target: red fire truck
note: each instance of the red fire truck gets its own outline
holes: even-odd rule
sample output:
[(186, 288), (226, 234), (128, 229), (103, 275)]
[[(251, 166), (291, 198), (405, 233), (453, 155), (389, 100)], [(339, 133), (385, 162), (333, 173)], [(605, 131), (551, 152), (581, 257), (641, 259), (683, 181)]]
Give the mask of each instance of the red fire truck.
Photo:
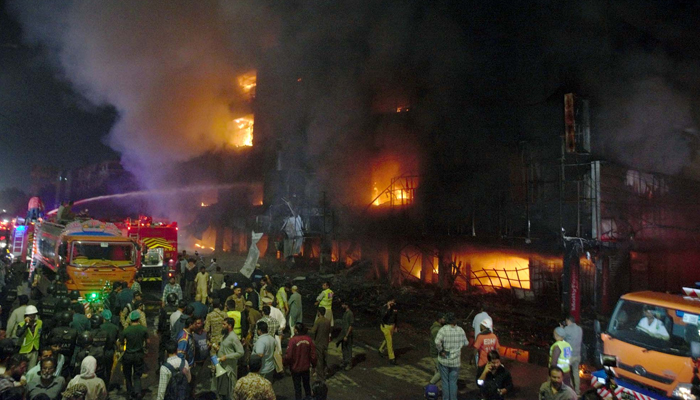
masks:
[(156, 221), (152, 217), (144, 216), (139, 216), (138, 220), (129, 218), (121, 222), (115, 222), (115, 225), (121, 230), (123, 235), (131, 238), (141, 245), (141, 250), (143, 255), (143, 259), (141, 265), (141, 273), (144, 277), (144, 281), (160, 281), (165, 267), (174, 272), (177, 259), (178, 251), (177, 245), (178, 239), (178, 228), (176, 222)]

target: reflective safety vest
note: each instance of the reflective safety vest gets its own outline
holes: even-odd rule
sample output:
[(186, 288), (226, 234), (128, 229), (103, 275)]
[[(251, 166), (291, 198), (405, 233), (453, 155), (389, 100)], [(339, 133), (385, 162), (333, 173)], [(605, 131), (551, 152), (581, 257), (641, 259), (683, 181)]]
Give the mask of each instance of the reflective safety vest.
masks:
[[(27, 354), (35, 350), (39, 351), (39, 345), (42, 328), (42, 322), (39, 318), (36, 322), (33, 333), (29, 328), (25, 332), (19, 354)], [(23, 321), (19, 324), (20, 328), (25, 326), (25, 322)]]
[(287, 303), (287, 296), (284, 285), (283, 287), (282, 286), (278, 291), (276, 297), (279, 309), (280, 308), (284, 308)]
[(555, 347), (559, 347), (560, 351), (559, 357), (557, 361), (557, 366), (562, 369), (563, 373), (568, 373), (570, 370), (570, 361), (572, 354), (572, 348), (568, 342), (564, 341), (557, 341), (550, 347), (549, 360), (549, 364), (551, 367), (552, 357), (553, 351)]
[(235, 322), (234, 331), (239, 338), (241, 337), (241, 319), (242, 321), (241, 312), (239, 311), (228, 311), (227, 314), (229, 318), (233, 318)]
[(333, 292), (330, 288), (322, 291), (323, 296), (319, 304), (319, 306), (326, 308), (327, 310), (331, 310), (332, 308)]

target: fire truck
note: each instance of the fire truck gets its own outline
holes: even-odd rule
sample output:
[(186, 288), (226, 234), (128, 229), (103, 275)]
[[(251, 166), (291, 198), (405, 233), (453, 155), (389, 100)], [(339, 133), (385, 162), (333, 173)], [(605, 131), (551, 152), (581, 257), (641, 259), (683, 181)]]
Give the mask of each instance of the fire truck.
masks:
[(91, 219), (77, 220), (64, 225), (45, 220), (23, 226), (18, 218), (11, 237), (11, 252), (15, 261), (28, 262), (31, 280), (37, 281), (37, 276), (45, 274), (51, 279), (57, 274), (61, 277), (69, 290), (77, 290), (83, 294), (102, 290), (109, 282), (118, 281), (133, 282), (135, 274), (139, 268), (141, 260), (139, 246), (134, 240), (126, 236), (113, 224)]
[(115, 222), (115, 224), (121, 231), (123, 235), (133, 239), (141, 246), (143, 257), (140, 271), (144, 278), (144, 281), (160, 281), (165, 267), (168, 271), (175, 272), (178, 248), (177, 249), (178, 227), (176, 222), (167, 222), (155, 220), (151, 217), (140, 215), (138, 219), (126, 219), (125, 221)]
[(10, 253), (9, 247), (12, 230), (12, 222), (8, 219), (0, 219), (0, 261), (9, 260), (11, 258)]

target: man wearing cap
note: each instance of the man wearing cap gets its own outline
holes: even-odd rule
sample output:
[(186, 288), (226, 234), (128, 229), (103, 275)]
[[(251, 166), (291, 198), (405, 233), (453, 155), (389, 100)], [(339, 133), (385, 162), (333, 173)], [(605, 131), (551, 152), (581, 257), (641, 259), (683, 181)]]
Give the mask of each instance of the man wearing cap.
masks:
[(461, 365), (461, 348), (469, 344), (465, 333), (461, 327), (456, 326), (456, 321), (453, 313), (447, 313), (444, 318), (446, 323), (439, 331), (434, 341), (438, 351), (438, 361), (442, 380), (443, 400), (457, 400), (457, 382)]
[(294, 331), (293, 327), (295, 326), (297, 322), (302, 322), (302, 300), (301, 296), (298, 292), (297, 286), (292, 286), (291, 289), (292, 294), (290, 296), (288, 301), (289, 309), (289, 325), (291, 328), (291, 336), (294, 336)]
[(19, 354), (26, 356), (29, 359), (28, 366), (29, 370), (36, 365), (38, 357), (38, 352), (40, 345), (40, 338), (42, 330), (42, 322), (38, 317), (38, 311), (36, 307), (32, 305), (28, 305), (25, 310), (24, 320), (18, 324), (17, 331), (17, 338), (19, 339), (20, 347)]
[(243, 312), (245, 308), (245, 299), (242, 294), (242, 290), (241, 287), (236, 287), (232, 290), (234, 291), (232, 295), (227, 298), (226, 301), (231, 300), (235, 301), (235, 306), (234, 310), (236, 311)]
[(146, 345), (150, 342), (148, 334), (147, 328), (140, 323), (141, 313), (135, 310), (130, 313), (130, 325), (119, 335), (119, 346), (125, 345), (125, 352), (122, 358), (122, 368), (126, 383), (127, 391), (131, 397), (137, 397), (141, 396), (141, 377), (144, 371), (144, 358)]
[(477, 352), (477, 367), (484, 367), (488, 362), (487, 356), (490, 351), (499, 349), (499, 341), (496, 335), (492, 331), (492, 320), (488, 318), (483, 320), (482, 321), (480, 327), (480, 333), (477, 337), (473, 345)]
[(563, 381), (567, 386), (571, 386), (570, 373), (570, 365), (572, 353), (572, 348), (570, 344), (563, 339), (566, 333), (563, 327), (558, 327), (554, 330), (553, 335), (555, 342), (550, 348), (549, 367), (559, 367), (563, 372)]
[(246, 308), (247, 324), (248, 330), (246, 334), (242, 339), (245, 339), (245, 343), (249, 343), (255, 334), (256, 326), (257, 322), (262, 318), (262, 315), (254, 305), (253, 301), (245, 301)]

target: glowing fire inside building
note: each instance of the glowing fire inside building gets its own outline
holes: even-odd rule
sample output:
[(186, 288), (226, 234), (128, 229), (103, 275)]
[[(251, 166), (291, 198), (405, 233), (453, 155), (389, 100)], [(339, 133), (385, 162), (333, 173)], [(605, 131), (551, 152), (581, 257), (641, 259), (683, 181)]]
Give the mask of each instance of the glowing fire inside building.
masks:
[(228, 129), (231, 144), (236, 147), (253, 146), (254, 114), (250, 114), (243, 117), (235, 119), (229, 122)]
[(237, 82), (242, 92), (247, 95), (251, 98), (255, 98), (256, 87), (257, 75), (256, 71), (253, 70), (241, 75), (237, 77)]
[(415, 192), (419, 181), (417, 176), (403, 171), (401, 163), (395, 160), (387, 160), (375, 166), (372, 170), (372, 196), (371, 201), (374, 206), (380, 206), (384, 204), (394, 206), (408, 205), (414, 203)]

